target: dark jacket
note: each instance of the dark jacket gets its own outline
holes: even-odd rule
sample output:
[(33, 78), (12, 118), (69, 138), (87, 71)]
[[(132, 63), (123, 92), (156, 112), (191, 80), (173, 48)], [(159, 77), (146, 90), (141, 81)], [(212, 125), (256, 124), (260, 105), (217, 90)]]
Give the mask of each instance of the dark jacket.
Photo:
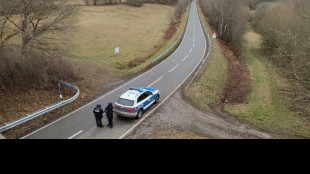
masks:
[(105, 109), (105, 111), (107, 115), (108, 116), (112, 116), (113, 118), (113, 110), (114, 108), (112, 104), (109, 104)]
[(103, 117), (103, 111), (101, 107), (97, 106), (96, 106), (93, 111), (93, 113), (94, 113), (96, 117)]

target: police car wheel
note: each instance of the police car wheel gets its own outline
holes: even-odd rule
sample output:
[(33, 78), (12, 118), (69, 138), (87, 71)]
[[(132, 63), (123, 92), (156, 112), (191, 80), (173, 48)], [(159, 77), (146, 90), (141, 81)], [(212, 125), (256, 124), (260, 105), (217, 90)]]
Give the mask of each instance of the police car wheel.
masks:
[(140, 109), (137, 114), (136, 118), (139, 119), (141, 118), (143, 114), (143, 110), (141, 109)]
[(160, 96), (158, 94), (155, 100), (155, 104), (157, 104), (159, 102), (159, 98)]

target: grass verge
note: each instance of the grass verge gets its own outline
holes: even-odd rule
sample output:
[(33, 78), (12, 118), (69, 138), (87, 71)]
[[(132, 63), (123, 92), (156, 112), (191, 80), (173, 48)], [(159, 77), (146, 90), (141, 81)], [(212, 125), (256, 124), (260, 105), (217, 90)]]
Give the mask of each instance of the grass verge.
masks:
[[(211, 53), (205, 65), (197, 77), (188, 90), (184, 91), (184, 96), (190, 103), (196, 107), (201, 110), (208, 111), (213, 111), (210, 109), (210, 105), (220, 103), (224, 88), (227, 77), (228, 62), (225, 56), (221, 50), (220, 44), (216, 39), (211, 39), (212, 44)], [(210, 28), (205, 17), (202, 17), (205, 25), (209, 33), (212, 33)]]

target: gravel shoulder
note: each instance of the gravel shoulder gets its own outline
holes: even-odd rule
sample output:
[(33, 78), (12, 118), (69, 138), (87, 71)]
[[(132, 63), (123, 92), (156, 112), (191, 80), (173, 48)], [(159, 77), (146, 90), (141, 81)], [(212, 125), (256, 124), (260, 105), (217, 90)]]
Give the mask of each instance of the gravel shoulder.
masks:
[(239, 122), (236, 118), (228, 116), (221, 116), (211, 113), (206, 113), (195, 108), (182, 98), (182, 89), (179, 89), (162, 105), (148, 118), (144, 121), (134, 130), (124, 138), (131, 139), (165, 138), (180, 139), (269, 139), (273, 137), (269, 134), (258, 130), (247, 124)]

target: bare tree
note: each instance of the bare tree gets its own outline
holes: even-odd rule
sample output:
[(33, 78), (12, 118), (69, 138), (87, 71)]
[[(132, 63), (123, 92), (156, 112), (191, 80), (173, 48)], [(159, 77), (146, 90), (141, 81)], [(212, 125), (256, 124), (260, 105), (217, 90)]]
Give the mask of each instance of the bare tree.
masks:
[[(23, 57), (25, 57), (29, 47), (33, 48), (37, 48), (41, 49), (46, 50), (52, 49), (49, 44), (54, 38), (47, 35), (50, 34), (61, 33), (70, 27), (73, 20), (69, 17), (75, 16), (77, 8), (73, 5), (69, 5), (66, 0), (61, 1), (47, 0), (15, 0), (9, 3), (7, 1), (3, 1), (4, 4), (9, 7), (8, 11), (4, 13), (2, 25), (7, 25), (7, 27), (1, 27), (6, 32), (6, 36), (2, 36), (0, 45), (4, 44), (7, 41), (11, 38), (16, 35), (20, 36), (22, 41), (21, 50)], [(17, 14), (19, 17), (19, 21), (16, 17)]]
[(174, 27), (175, 22), (175, 18), (172, 10), (169, 10), (167, 14), (168, 22), (169, 20), (170, 27)]
[[(309, 48), (310, 42), (309, 22), (307, 17), (310, 17), (310, 14), (306, 14), (308, 10), (303, 11), (302, 9), (308, 5), (308, 9), (310, 6), (310, 1), (298, 1), (298, 3), (293, 3), (285, 2), (277, 3), (274, 7), (267, 11), (264, 17), (260, 21), (259, 30), (263, 36), (263, 42), (262, 46), (271, 56), (287, 65), (291, 65), (291, 71), (295, 78), (302, 82), (310, 85), (310, 78), (308, 74), (310, 74), (310, 68), (309, 66), (310, 62), (309, 58), (310, 56)], [(298, 7), (299, 3), (303, 3), (303, 5)], [(307, 69), (309, 70), (308, 72), (302, 72)], [(302, 71), (300, 75), (299, 71)], [(308, 59), (307, 61), (306, 56)]]
[(270, 7), (267, 10), (263, 16), (258, 21), (257, 29), (262, 36), (262, 47), (277, 65), (285, 68), (286, 75), (289, 79), (294, 80), (294, 84), (296, 87), (289, 92), (295, 95), (292, 103), (299, 109), (303, 110), (303, 113), (310, 114), (310, 109), (309, 105), (310, 97), (310, 30), (309, 32), (310, 24), (310, 1), (306, 0), (301, 0), (297, 1), (289, 0), (291, 1), (276, 2)]
[(244, 7), (243, 1), (239, 0), (201, 0), (201, 6), (205, 15), (209, 18), (209, 24), (215, 28), (217, 33), (219, 33), (219, 38), (223, 40), (234, 51), (236, 55), (241, 54), (242, 46), (242, 37), (245, 32), (246, 25), (247, 19), (247, 13)]
[(21, 33), (21, 32), (11, 27), (8, 27), (9, 20), (8, 16), (11, 16), (17, 13), (17, 10), (16, 12), (18, 5), (17, 0), (8, 1), (4, 0), (0, 0), (0, 47), (7, 41), (13, 37)]
[(188, 0), (178, 0), (177, 4), (176, 5), (174, 10), (174, 14), (175, 22), (178, 23), (180, 22), (182, 15), (182, 14), (186, 8), (188, 4)]

